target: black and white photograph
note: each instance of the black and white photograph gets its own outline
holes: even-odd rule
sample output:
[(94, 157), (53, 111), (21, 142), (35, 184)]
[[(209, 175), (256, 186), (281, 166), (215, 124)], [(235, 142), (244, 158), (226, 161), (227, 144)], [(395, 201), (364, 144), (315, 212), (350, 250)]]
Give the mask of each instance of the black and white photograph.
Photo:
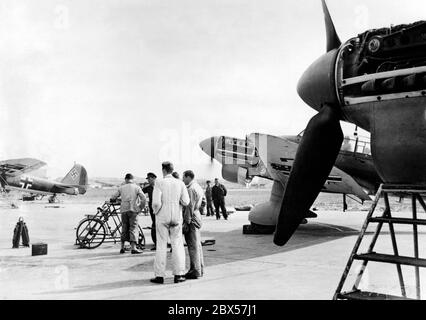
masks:
[(421, 0), (87, 0), (1, 0), (0, 13), (0, 300), (97, 300), (134, 300), (157, 303), (163, 314), (196, 318), (228, 316), (251, 318), (262, 315), (265, 301), (399, 300), (426, 300), (426, 3)]

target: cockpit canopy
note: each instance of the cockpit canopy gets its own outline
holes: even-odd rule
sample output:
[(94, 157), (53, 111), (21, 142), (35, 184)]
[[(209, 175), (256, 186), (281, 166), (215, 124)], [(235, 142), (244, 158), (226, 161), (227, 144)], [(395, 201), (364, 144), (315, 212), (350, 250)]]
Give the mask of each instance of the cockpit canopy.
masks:
[[(371, 148), (370, 139), (369, 137), (361, 136), (357, 135), (353, 138), (348, 135), (347, 134), (344, 138), (342, 145), (340, 150), (344, 152), (349, 152), (367, 155), (371, 155)], [(296, 136), (300, 139), (303, 137), (305, 131), (303, 131)]]

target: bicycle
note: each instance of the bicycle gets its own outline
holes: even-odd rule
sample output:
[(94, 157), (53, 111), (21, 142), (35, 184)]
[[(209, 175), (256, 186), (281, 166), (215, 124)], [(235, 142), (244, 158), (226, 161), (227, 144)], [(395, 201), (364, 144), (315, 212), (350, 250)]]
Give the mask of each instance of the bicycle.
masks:
[[(94, 215), (89, 215), (84, 219), (80, 221), (76, 229), (76, 245), (80, 245), (81, 248), (94, 249), (98, 247), (103, 243), (111, 242), (116, 243), (121, 241), (121, 237), (122, 223), (120, 213), (120, 202), (110, 202), (106, 201), (102, 206), (97, 208), (97, 213)], [(138, 249), (144, 249), (145, 245), (145, 238), (141, 227), (139, 225), (139, 237), (137, 245)]]

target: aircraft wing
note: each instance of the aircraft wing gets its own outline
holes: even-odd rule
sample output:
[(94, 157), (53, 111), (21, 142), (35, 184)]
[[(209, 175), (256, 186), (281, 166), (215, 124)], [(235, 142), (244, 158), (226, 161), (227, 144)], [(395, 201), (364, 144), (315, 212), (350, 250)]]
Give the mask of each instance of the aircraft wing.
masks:
[(333, 167), (328, 179), (320, 192), (340, 193), (345, 194), (350, 194), (354, 195), (360, 199), (364, 201), (370, 201), (372, 200), (369, 196), (364, 190), (350, 175), (339, 169), (335, 167)]
[[(279, 137), (255, 133), (249, 136), (249, 138), (254, 144), (259, 152), (259, 158), (265, 165), (272, 178), (281, 182), (285, 185), (290, 174), (296, 154), (298, 146), (298, 144), (284, 137)], [(323, 187), (322, 192), (334, 193), (351, 194), (356, 196), (362, 200), (368, 201), (371, 200), (367, 193), (363, 189), (352, 177), (343, 171), (335, 167), (333, 167), (325, 184)]]
[(0, 161), (0, 173), (7, 176), (18, 176), (25, 173), (36, 170), (46, 165), (46, 163), (42, 161), (36, 159), (30, 158), (23, 158), (21, 159), (15, 159)]

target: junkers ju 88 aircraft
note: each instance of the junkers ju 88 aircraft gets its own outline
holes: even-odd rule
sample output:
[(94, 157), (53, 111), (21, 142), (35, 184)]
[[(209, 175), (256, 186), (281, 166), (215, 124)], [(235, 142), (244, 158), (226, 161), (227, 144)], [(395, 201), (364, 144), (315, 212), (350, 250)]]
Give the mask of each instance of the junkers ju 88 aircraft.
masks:
[(326, 3), (322, 0), (326, 28), (327, 52), (310, 66), (300, 80), (298, 86), (298, 93), (305, 102), (319, 113), (311, 119), (300, 142), (284, 194), (273, 243), (280, 245), (285, 245), (303, 220), (307, 212), (322, 189), (338, 157), (343, 138), (340, 121), (350, 122), (371, 133), (372, 159), (382, 182), (391, 184), (426, 186), (426, 21), (366, 31), (342, 44), (337, 34)]
[(43, 179), (33, 176), (27, 175), (28, 172), (34, 171), (46, 165), (46, 163), (36, 159), (28, 158), (21, 159), (11, 159), (13, 160), (0, 161), (0, 180), (2, 188), (7, 191), (15, 190), (21, 192), (23, 192), (32, 196), (39, 195), (50, 195), (49, 202), (56, 202), (56, 194), (65, 194), (72, 195), (85, 194), (88, 186), (88, 178), (86, 169), (82, 165), (76, 164), (73, 167), (65, 177), (59, 182)]
[[(255, 206), (248, 215), (251, 225), (244, 228), (245, 232), (254, 233), (272, 233), (275, 229), (282, 202), (284, 192), (294, 161), (299, 144), (303, 136), (303, 132), (296, 136), (284, 136), (280, 137), (255, 133), (247, 136), (245, 140), (225, 136), (208, 138), (200, 143), (201, 149), (213, 159), (217, 160), (222, 166), (222, 177), (229, 182), (244, 184), (249, 182), (255, 177), (261, 177), (275, 181), (274, 182), (269, 201)], [(381, 181), (375, 169), (370, 150), (370, 143), (367, 139), (362, 140), (357, 136), (357, 140), (351, 140), (347, 136), (332, 169), (322, 187), (320, 192), (333, 193), (340, 193), (344, 195), (344, 211), (347, 207), (346, 202), (346, 195), (352, 195), (363, 201), (371, 200), (368, 196), (376, 191)], [(307, 209), (303, 218), (314, 218), (316, 214)]]

